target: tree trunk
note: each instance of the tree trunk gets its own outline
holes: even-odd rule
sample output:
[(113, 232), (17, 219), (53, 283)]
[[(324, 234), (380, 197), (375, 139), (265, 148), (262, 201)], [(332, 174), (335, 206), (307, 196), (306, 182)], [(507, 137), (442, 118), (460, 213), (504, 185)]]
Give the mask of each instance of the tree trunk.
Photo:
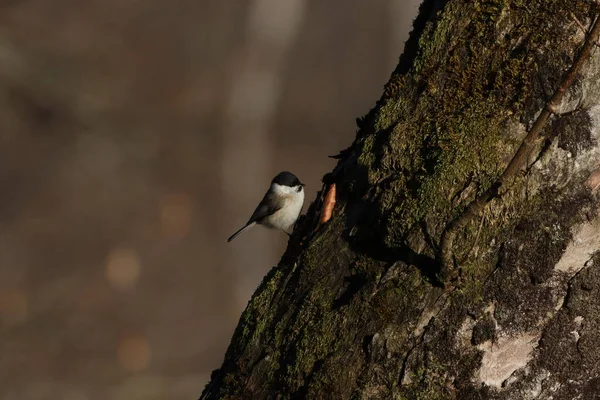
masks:
[[(588, 0), (425, 0), (405, 50), (378, 103), (360, 122), (353, 146), (341, 153), (338, 166), (324, 178), (324, 188), (299, 224), (281, 261), (264, 279), (242, 315), (221, 368), (215, 371), (202, 396), (211, 399), (276, 399), (280, 398), (367, 399), (600, 399), (600, 223), (597, 189), (600, 184), (600, 52), (592, 29), (599, 7)], [(335, 182), (338, 197), (332, 217), (326, 224), (317, 223), (326, 188)], [(450, 231), (454, 236), (446, 252), (440, 244)]]

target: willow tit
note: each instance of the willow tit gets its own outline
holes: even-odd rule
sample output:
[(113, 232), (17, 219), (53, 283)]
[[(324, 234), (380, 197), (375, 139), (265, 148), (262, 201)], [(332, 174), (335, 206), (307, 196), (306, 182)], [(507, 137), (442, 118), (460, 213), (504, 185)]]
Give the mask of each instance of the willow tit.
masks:
[(282, 230), (289, 234), (298, 218), (302, 208), (304, 200), (304, 186), (294, 174), (286, 171), (280, 173), (271, 181), (271, 185), (261, 201), (248, 221), (244, 226), (228, 238), (228, 243), (245, 231), (257, 224), (273, 229)]

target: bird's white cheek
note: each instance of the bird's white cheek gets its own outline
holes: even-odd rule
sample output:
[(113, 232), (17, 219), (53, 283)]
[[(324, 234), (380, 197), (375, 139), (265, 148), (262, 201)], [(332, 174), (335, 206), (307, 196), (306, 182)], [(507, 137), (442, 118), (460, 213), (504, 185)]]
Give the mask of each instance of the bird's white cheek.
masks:
[(276, 184), (278, 183), (273, 183), (271, 186), (271, 191), (272, 191), (277, 194), (284, 195), (294, 195), (299, 193), (298, 189), (299, 188), (295, 186), (293, 187), (282, 185)]

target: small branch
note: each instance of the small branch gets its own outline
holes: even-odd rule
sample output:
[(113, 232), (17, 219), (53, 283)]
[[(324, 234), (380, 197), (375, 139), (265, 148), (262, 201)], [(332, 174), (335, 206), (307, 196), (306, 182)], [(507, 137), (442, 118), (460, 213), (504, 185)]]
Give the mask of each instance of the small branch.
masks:
[[(589, 33), (587, 28), (584, 26), (582, 22), (580, 22), (573, 12), (569, 12), (571, 17), (574, 21), (577, 26), (586, 34), (588, 34)], [(594, 42), (595, 45), (600, 47), (600, 39), (599, 39)]]
[(442, 267), (441, 276), (442, 282), (447, 282), (455, 277), (457, 273), (454, 267), (454, 259), (453, 244), (457, 234), (475, 217), (481, 213), (487, 204), (495, 198), (502, 195), (501, 191), (509, 181), (524, 165), (529, 155), (541, 138), (541, 133), (551, 114), (555, 114), (566, 92), (572, 85), (584, 62), (589, 58), (591, 51), (600, 35), (600, 18), (596, 18), (581, 50), (568, 71), (563, 78), (550, 100), (548, 101), (521, 144), (518, 150), (496, 182), (466, 207), (462, 214), (448, 223), (441, 237), (440, 252)]
[(582, 31), (587, 34), (587, 29), (579, 20), (572, 11), (571, 13), (570, 11), (570, 16)]
[(478, 254), (478, 250), (476, 250), (475, 249), (477, 246), (483, 226), (485, 218), (485, 213), (482, 213), (478, 229), (475, 238), (473, 245), (466, 255), (462, 258), (461, 263), (463, 263), (470, 257), (473, 252), (475, 250), (475, 258)]

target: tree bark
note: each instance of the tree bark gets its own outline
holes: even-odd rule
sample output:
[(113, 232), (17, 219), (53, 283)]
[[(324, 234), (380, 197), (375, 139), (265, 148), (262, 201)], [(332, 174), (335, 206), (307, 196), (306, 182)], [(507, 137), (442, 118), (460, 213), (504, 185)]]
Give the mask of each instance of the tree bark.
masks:
[[(324, 177), (324, 187), (299, 224), (280, 263), (266, 276), (243, 313), (221, 368), (215, 371), (202, 396), (211, 399), (556, 399), (600, 399), (600, 225), (598, 189), (600, 182), (600, 50), (590, 32), (600, 8), (592, 2), (581, 0), (428, 0), (423, 3), (406, 48), (377, 105), (358, 122), (359, 130), (352, 146), (340, 154), (338, 166)], [(317, 222), (327, 186), (336, 183), (337, 199), (332, 218), (325, 225)], [(590, 49), (559, 104), (551, 104), (587, 45)], [(506, 174), (525, 138), (530, 150), (515, 175)], [(485, 196), (484, 206), (456, 229), (454, 224)], [(450, 226), (454, 236), (448, 252), (439, 247)], [(532, 129), (539, 129), (539, 115), (549, 112), (535, 140), (530, 141)], [(450, 285), (444, 270), (450, 257), (454, 280)]]

